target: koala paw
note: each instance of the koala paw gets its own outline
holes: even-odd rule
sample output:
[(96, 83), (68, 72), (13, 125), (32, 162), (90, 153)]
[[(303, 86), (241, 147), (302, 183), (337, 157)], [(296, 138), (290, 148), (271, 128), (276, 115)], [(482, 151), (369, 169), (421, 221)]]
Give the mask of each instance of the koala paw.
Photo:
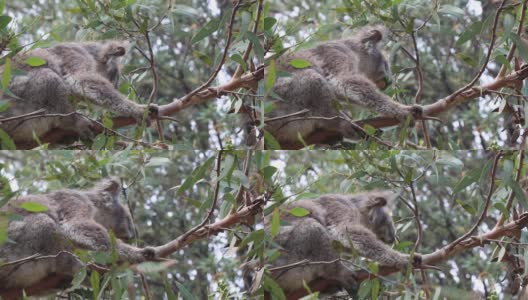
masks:
[(148, 107), (149, 112), (148, 113), (149, 117), (153, 118), (158, 116), (159, 110), (159, 106), (155, 104), (150, 104)]
[(418, 119), (422, 117), (423, 113), (423, 107), (419, 105), (412, 105), (409, 110), (411, 115), (413, 118), (414, 119)]
[(413, 257), (412, 266), (414, 267), (418, 267), (422, 265), (422, 258), (421, 254), (415, 253)]
[(146, 247), (142, 249), (141, 248), (141, 253), (144, 259), (148, 261), (155, 259), (157, 256), (156, 249), (152, 247)]
[(159, 107), (155, 104), (151, 104), (147, 106), (145, 105), (141, 105), (139, 106), (137, 111), (134, 116), (137, 122), (138, 123), (142, 122), (145, 110), (147, 108), (148, 112), (147, 116), (144, 121), (146, 122), (147, 126), (150, 126), (152, 120), (156, 118), (158, 115), (159, 111)]

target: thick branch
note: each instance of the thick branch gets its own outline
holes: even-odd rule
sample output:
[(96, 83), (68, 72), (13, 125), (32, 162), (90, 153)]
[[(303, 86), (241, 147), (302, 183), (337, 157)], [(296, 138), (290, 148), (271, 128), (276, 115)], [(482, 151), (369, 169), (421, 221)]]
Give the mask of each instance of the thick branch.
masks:
[(230, 214), (224, 218), (214, 223), (205, 226), (189, 234), (186, 233), (172, 241), (164, 245), (156, 247), (156, 252), (159, 257), (165, 257), (196, 241), (212, 236), (224, 231), (225, 229), (230, 228), (245, 221), (247, 217), (255, 215), (262, 211), (262, 206), (265, 202), (264, 197), (259, 197), (252, 202), (251, 205), (244, 207), (235, 213)]

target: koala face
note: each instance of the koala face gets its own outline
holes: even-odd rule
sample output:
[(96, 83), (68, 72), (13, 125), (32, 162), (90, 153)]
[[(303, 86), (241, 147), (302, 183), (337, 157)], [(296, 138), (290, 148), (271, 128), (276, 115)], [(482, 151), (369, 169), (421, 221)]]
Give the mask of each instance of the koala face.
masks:
[(87, 49), (94, 57), (97, 63), (97, 72), (102, 76), (108, 79), (117, 89), (120, 72), (120, 67), (117, 61), (117, 58), (126, 55), (127, 42), (123, 41), (110, 41), (103, 44), (99, 43), (90, 43), (84, 44), (85, 49)]
[(388, 62), (383, 54), (379, 49), (379, 44), (384, 38), (386, 29), (381, 27), (368, 31), (359, 33), (359, 40), (360, 46), (358, 55), (360, 60), (359, 71), (376, 84), (378, 88), (383, 89), (387, 87), (392, 81), (392, 76)]
[(116, 201), (112, 204), (111, 211), (112, 221), (109, 229), (111, 229), (118, 238), (126, 240), (133, 239), (135, 236), (135, 232), (131, 215), (128, 209), (120, 203)]
[(395, 227), (392, 218), (392, 212), (388, 205), (389, 202), (393, 201), (394, 196), (391, 192), (385, 191), (381, 191), (370, 194), (368, 199), (364, 200), (363, 204), (363, 208), (367, 218), (363, 219), (364, 225), (376, 234), (377, 237), (384, 242), (390, 244), (394, 242), (396, 237), (395, 234)]
[(96, 205), (97, 211), (94, 217), (95, 220), (106, 228), (112, 230), (118, 238), (127, 240), (134, 238), (135, 232), (133, 224), (133, 220), (129, 211), (126, 207), (119, 202), (119, 196), (122, 191), (119, 178), (115, 177), (111, 177), (100, 182), (94, 187), (95, 194), (92, 198), (92, 202)]
[(370, 210), (369, 215), (370, 228), (376, 235), (379, 239), (388, 244), (392, 244), (395, 240), (395, 229), (391, 214), (387, 207), (375, 207)]

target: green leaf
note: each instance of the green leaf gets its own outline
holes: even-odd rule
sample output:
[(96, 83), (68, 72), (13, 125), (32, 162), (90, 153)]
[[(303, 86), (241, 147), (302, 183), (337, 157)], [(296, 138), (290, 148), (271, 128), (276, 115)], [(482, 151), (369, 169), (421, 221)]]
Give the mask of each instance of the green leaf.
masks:
[(272, 176), (276, 173), (277, 169), (276, 167), (272, 166), (267, 166), (263, 168), (262, 171), (264, 178), (265, 179), (270, 180)]
[(310, 214), (310, 211), (304, 208), (300, 207), (294, 207), (288, 212), (292, 215), (298, 217), (302, 217), (306, 216)]
[(475, 215), (477, 211), (476, 210), (476, 209), (461, 200), (456, 200), (456, 203), (460, 205), (464, 210), (472, 215)]
[(280, 212), (278, 207), (275, 207), (272, 215), (271, 226), (271, 236), (272, 238), (276, 236), (279, 232), (280, 226)]
[(365, 124), (363, 128), (368, 135), (373, 136), (374, 136), (377, 130), (376, 128), (368, 124)]
[(141, 272), (143, 273), (156, 275), (160, 272), (164, 271), (176, 262), (144, 262), (137, 265), (137, 269)]
[(229, 175), (230, 178), (235, 166), (235, 157), (231, 155), (230, 155), (226, 157), (225, 157), (221, 165), (220, 170), (220, 174), (217, 180), (220, 180)]
[(188, 176), (184, 182), (178, 189), (176, 195), (179, 196), (183, 195), (184, 192), (205, 176), (205, 171), (209, 168), (216, 158), (214, 156), (212, 157), (211, 157), (203, 164), (195, 169), (191, 174), (191, 176)]
[(311, 64), (309, 61), (302, 59), (292, 59), (290, 62), (290, 66), (291, 64), (294, 68), (301, 69), (306, 68), (311, 66)]
[(210, 21), (201, 28), (195, 36), (191, 39), (191, 43), (194, 44), (204, 39), (208, 36), (217, 31), (221, 23), (221, 19), (215, 19)]
[(167, 297), (168, 300), (177, 300), (177, 297), (173, 291), (167, 279), (165, 278), (163, 278), (164, 286)]
[(275, 60), (271, 60), (269, 66), (265, 75), (266, 79), (265, 82), (265, 86), (266, 92), (269, 92), (273, 87), (275, 83), (276, 79), (276, 70), (275, 65), (276, 67)]
[(92, 271), (90, 278), (90, 282), (93, 292), (93, 294), (94, 300), (97, 300), (97, 295), (99, 294), (100, 284), (100, 276), (98, 272), (94, 270), (95, 271)]
[(33, 56), (32, 57), (28, 57), (25, 61), (26, 64), (30, 66), (35, 67), (41, 66), (46, 64), (46, 60), (42, 58)]
[(456, 194), (470, 185), (476, 182), (480, 177), (482, 170), (481, 168), (471, 170), (468, 174), (464, 174), (464, 175), (460, 181), (456, 184), (453, 190), (453, 194)]
[(506, 253), (506, 248), (502, 246), (500, 246), (500, 250), (498, 254), (497, 261), (497, 262), (501, 262), (503, 260), (504, 256)]
[(442, 5), (438, 11), (438, 13), (443, 14), (451, 15), (458, 18), (459, 17), (463, 17), (465, 13), (464, 10), (458, 7), (451, 5)]
[(265, 290), (270, 292), (269, 293), (272, 295), (272, 299), (281, 300), (286, 300), (286, 297), (283, 291), (280, 287), (270, 276), (264, 275), (263, 285)]
[(105, 148), (106, 142), (107, 139), (105, 134), (103, 133), (99, 134), (93, 139), (93, 140), (91, 148), (93, 150), (101, 150)]
[(176, 4), (174, 7), (173, 12), (176, 14), (178, 14), (191, 17), (196, 17), (200, 16), (200, 11), (192, 7), (186, 5), (182, 5)]
[(264, 138), (265, 148), (268, 150), (279, 150), (281, 149), (280, 145), (277, 140), (276, 140), (272, 134), (265, 130), (264, 131)]
[(515, 197), (525, 210), (528, 210), (528, 203), (525, 192), (524, 192), (519, 183), (513, 180), (509, 183), (510, 188), (511, 187), (515, 194)]
[(180, 293), (180, 296), (185, 300), (195, 300), (195, 298), (192, 294), (189, 289), (179, 282), (177, 281), (176, 280), (176, 284)]
[(371, 299), (378, 299), (378, 297), (380, 289), (380, 284), (379, 279), (376, 278), (372, 280), (371, 297)]
[(5, 62), (2, 77), (2, 87), (3, 89), (7, 89), (10, 81), (11, 79), (11, 59), (8, 57)]
[(477, 21), (468, 26), (465, 30), (459, 37), (455, 44), (457, 47), (463, 44), (480, 33), (482, 29), (483, 22), (481, 21)]
[(27, 202), (23, 202), (20, 206), (20, 207), (29, 212), (44, 212), (48, 210), (48, 207), (36, 202), (33, 202), (29, 201)]
[(515, 44), (517, 48), (516, 54), (517, 53), (518, 53), (524, 61), (528, 61), (528, 54), (527, 52), (528, 50), (523, 42), (519, 36), (515, 33), (510, 33), (509, 36), (513, 41)]
[(74, 277), (71, 284), (71, 289), (79, 288), (85, 279), (87, 275), (86, 268), (81, 268), (74, 276)]
[(260, 42), (259, 38), (253, 32), (249, 31), (246, 33), (246, 37), (252, 42), (253, 46), (253, 51), (254, 51), (256, 56), (259, 58), (263, 59), (265, 51), (264, 48)]
[(370, 280), (363, 280), (365, 281), (361, 282), (358, 292), (358, 299), (366, 299), (370, 293), (372, 286), (372, 281)]
[(264, 30), (266, 31), (271, 29), (277, 22), (277, 20), (275, 18), (271, 17), (266, 17), (264, 20)]
[(4, 15), (0, 16), (0, 30), (5, 30), (7, 26), (12, 20), (13, 19), (9, 16)]
[(145, 166), (147, 167), (151, 167), (166, 166), (170, 165), (173, 163), (169, 158), (165, 157), (152, 157)]

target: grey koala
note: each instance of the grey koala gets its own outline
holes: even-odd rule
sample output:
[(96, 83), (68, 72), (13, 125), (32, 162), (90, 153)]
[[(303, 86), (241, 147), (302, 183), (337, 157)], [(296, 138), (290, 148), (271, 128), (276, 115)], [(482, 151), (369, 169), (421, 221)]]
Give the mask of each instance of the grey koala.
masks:
[[(4, 93), (4, 98), (8, 99), (11, 105), (8, 110), (0, 114), (0, 118), (7, 118), (29, 113), (42, 109), (48, 114), (67, 114), (75, 111), (70, 98), (86, 101), (108, 109), (121, 116), (132, 117), (138, 120), (142, 118), (147, 106), (138, 104), (129, 100), (116, 89), (120, 73), (117, 58), (125, 55), (127, 43), (123, 41), (106, 41), (107, 42), (64, 43), (45, 49), (37, 49), (16, 55), (13, 60), (13, 69), (22, 70), (24, 74), (13, 77), (8, 87), (9, 93)], [(66, 117), (42, 117), (9, 121), (0, 123), (0, 128), (7, 132), (13, 139), (16, 145), (33, 141), (33, 132), (40, 138), (58, 128), (68, 131), (72, 131), (73, 135), (85, 140), (94, 137), (92, 122), (78, 115), (74, 114)], [(33, 67), (24, 62), (31, 57), (38, 57), (45, 60), (45, 64)], [(153, 105), (148, 107), (151, 117), (157, 114), (158, 107)]]
[[(127, 244), (119, 239), (130, 239), (134, 237), (134, 229), (131, 215), (127, 208), (118, 202), (121, 187), (118, 178), (108, 178), (99, 182), (93, 187), (87, 190), (76, 190), (72, 189), (58, 190), (47, 194), (22, 196), (10, 200), (0, 211), (20, 215), (22, 218), (15, 218), (8, 224), (8, 241), (0, 247), (0, 292), (14, 288), (27, 288), (53, 275), (59, 275), (68, 279), (66, 284), (70, 283), (71, 278), (85, 264), (72, 254), (75, 249), (108, 252), (112, 250), (112, 245), (109, 230), (113, 232), (118, 239), (115, 247), (120, 262), (136, 263), (155, 258), (155, 249), (149, 247), (141, 249)], [(35, 202), (48, 207), (47, 211), (36, 213), (29, 212), (22, 208), (22, 203)], [(2, 264), (30, 257), (36, 254), (43, 255), (43, 258), (34, 258), (18, 263), (3, 265)]]
[[(275, 118), (308, 109), (308, 114), (268, 122), (264, 129), (270, 132), (284, 149), (295, 149), (304, 146), (299, 140), (299, 134), (307, 144), (332, 144), (344, 138), (356, 139), (361, 135), (344, 119), (312, 119), (298, 120), (304, 117), (320, 117), (331, 118), (340, 115), (334, 101), (346, 102), (377, 113), (403, 121), (410, 115), (413, 120), (422, 115), (423, 107), (416, 105), (404, 105), (393, 100), (378, 89), (386, 87), (392, 80), (389, 64), (379, 48), (380, 42), (385, 38), (387, 30), (381, 26), (369, 26), (361, 29), (350, 38), (321, 43), (314, 48), (301, 50), (282, 57), (278, 60), (276, 69), (288, 72), (291, 76), (277, 78), (273, 92), (282, 99), (274, 101), (275, 108), (271, 113), (266, 114), (266, 118)], [(296, 68), (291, 65), (293, 59), (301, 59), (309, 62), (310, 66), (303, 68)]]
[[(387, 245), (395, 241), (395, 230), (388, 202), (393, 201), (394, 193), (387, 191), (376, 191), (349, 195), (325, 195), (315, 199), (307, 199), (296, 201), (285, 206), (281, 219), (288, 224), (281, 227), (280, 232), (274, 239), (281, 246), (281, 256), (273, 263), (275, 267), (287, 265), (308, 259), (313, 262), (322, 261), (331, 261), (341, 257), (335, 241), (339, 242), (346, 249), (355, 249), (359, 255), (373, 260), (384, 266), (404, 268), (409, 264), (410, 256), (396, 251)], [(317, 279), (323, 279), (336, 282), (339, 288), (345, 289), (350, 293), (357, 289), (354, 267), (342, 262), (338, 262), (331, 264), (319, 264), (299, 266), (277, 271), (272, 274), (285, 293), (289, 293), (299, 289), (303, 289), (303, 281), (309, 283)], [(304, 208), (309, 211), (309, 215), (302, 217), (296, 217), (287, 212), (296, 207)], [(415, 254), (411, 265), (421, 265), (421, 258), (420, 254)]]

